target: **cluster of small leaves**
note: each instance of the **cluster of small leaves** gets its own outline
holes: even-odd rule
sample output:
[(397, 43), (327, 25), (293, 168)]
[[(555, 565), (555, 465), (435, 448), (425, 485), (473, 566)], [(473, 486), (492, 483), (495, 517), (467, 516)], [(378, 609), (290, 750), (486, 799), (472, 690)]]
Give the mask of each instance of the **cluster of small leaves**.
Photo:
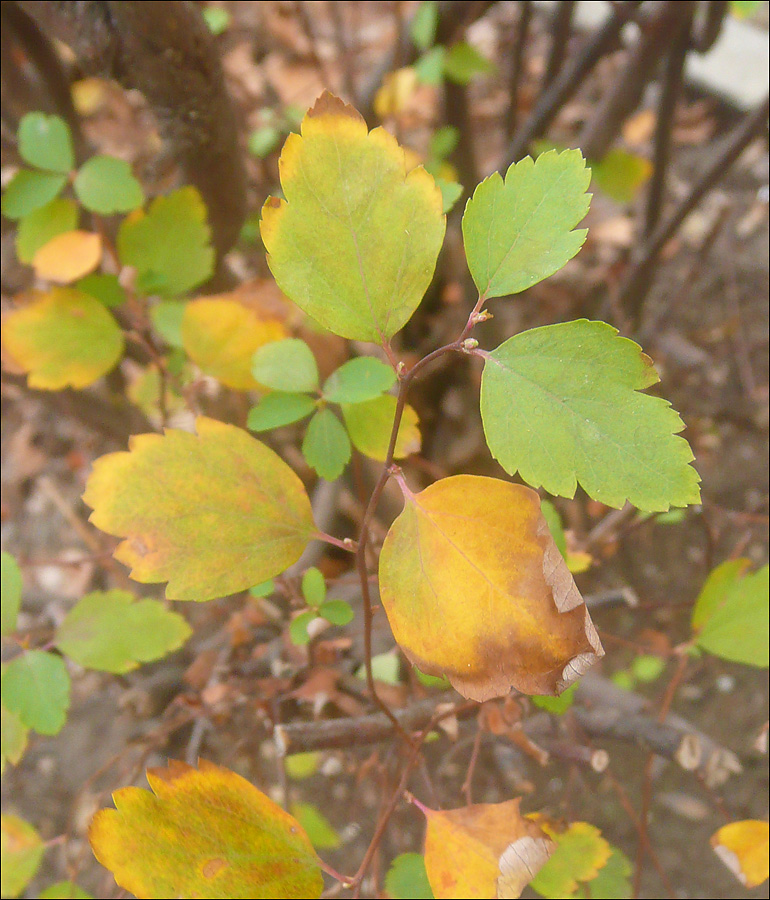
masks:
[[(251, 372), (255, 380), (270, 390), (249, 413), (247, 427), (258, 433), (296, 422), (311, 416), (302, 446), (302, 452), (308, 465), (322, 478), (333, 481), (339, 478), (350, 459), (353, 446), (364, 454), (383, 461), (386, 457), (396, 400), (387, 393), (397, 380), (392, 368), (374, 357), (360, 357), (349, 360), (332, 373), (320, 388), (318, 368), (311, 349), (304, 341), (295, 337), (266, 344), (254, 354)], [(420, 449), (420, 440), (416, 413), (409, 407), (406, 411), (397, 440), (395, 458), (402, 458)], [(342, 413), (342, 422), (332, 409), (335, 405)]]
[(439, 14), (439, 4), (433, 0), (425, 0), (418, 8), (412, 20), (410, 28), (410, 38), (421, 54), (414, 68), (420, 82), (432, 86), (440, 85), (444, 79), (459, 85), (468, 85), (476, 76), (489, 74), (494, 71), (494, 65), (469, 43), (463, 40), (457, 41), (449, 47), (435, 45)]
[(314, 633), (314, 622), (320, 618), (321, 624), (326, 623), (338, 626), (345, 626), (353, 620), (354, 613), (349, 603), (340, 599), (327, 599), (327, 591), (324, 576), (317, 567), (311, 567), (302, 575), (301, 590), (307, 608), (292, 619), (289, 631), (292, 642), (299, 647), (309, 643)]

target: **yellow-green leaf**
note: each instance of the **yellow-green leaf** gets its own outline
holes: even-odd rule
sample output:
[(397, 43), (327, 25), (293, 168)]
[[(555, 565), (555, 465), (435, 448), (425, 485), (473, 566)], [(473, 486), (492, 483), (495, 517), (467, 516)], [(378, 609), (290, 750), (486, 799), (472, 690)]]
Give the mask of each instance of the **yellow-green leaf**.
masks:
[(80, 389), (91, 384), (111, 370), (121, 358), (124, 347), (123, 334), (114, 318), (97, 299), (72, 288), (55, 288), (26, 305), (15, 310), (5, 319), (2, 332), (2, 345), (17, 364), (28, 373), (29, 386), (37, 389), (58, 390), (68, 386)]
[(520, 800), (516, 799), (496, 804), (479, 804), (453, 810), (435, 811), (418, 804), (426, 816), (425, 865), (431, 888), (437, 900), (450, 900), (472, 898), (518, 898), (535, 873), (544, 865), (553, 849), (553, 843), (533, 821), (521, 815), (519, 810)]
[(89, 828), (89, 839), (97, 859), (112, 872), (119, 885), (139, 898), (178, 897), (233, 898), (320, 898), (323, 882), (317, 857), (308, 838), (297, 821), (246, 780), (231, 771), (201, 760), (197, 769), (180, 762), (170, 761), (168, 768), (147, 770), (147, 778), (154, 793), (135, 787), (122, 788), (112, 795), (117, 808), (98, 811)]
[(182, 344), (189, 357), (206, 373), (226, 385), (237, 390), (252, 390), (261, 387), (251, 374), (251, 361), (254, 353), (259, 347), (286, 337), (286, 331), (282, 322), (275, 318), (261, 318), (256, 312), (237, 301), (223, 296), (202, 298), (188, 302), (185, 307), (181, 328)]
[(84, 596), (68, 613), (55, 632), (54, 641), (60, 650), (83, 667), (120, 674), (133, 670), (140, 664), (158, 659), (182, 646), (192, 631), (183, 616), (166, 609), (162, 603), (150, 599), (138, 600), (128, 591), (112, 590), (107, 592), (96, 591)]
[(23, 583), (21, 571), (16, 559), (9, 552), (3, 551), (0, 557), (1, 568), (2, 604), (2, 610), (0, 634), (5, 636), (15, 631), (18, 614), (21, 604), (22, 589)]
[(1, 893), (4, 898), (14, 898), (20, 896), (29, 882), (34, 876), (41, 862), (45, 849), (43, 842), (33, 826), (16, 816), (2, 814), (0, 833), (2, 843), (0, 855), (2, 864), (1, 869)]
[[(379, 461), (385, 461), (396, 408), (396, 397), (386, 394), (361, 403), (342, 403), (341, 408), (351, 441), (360, 452)], [(421, 437), (418, 425), (418, 415), (411, 406), (406, 404), (402, 418), (395, 447), (394, 458), (400, 459), (420, 451)]]
[(744, 887), (751, 889), (759, 886), (768, 879), (768, 859), (770, 828), (767, 822), (758, 820), (744, 820), (730, 823), (719, 829), (711, 838), (711, 844), (720, 859), (731, 871)]
[(286, 199), (269, 198), (262, 211), (261, 231), (271, 269), (281, 289), (304, 311), (327, 328), (343, 337), (378, 342), (389, 339), (409, 320), (430, 283), (445, 231), (441, 194), (431, 176), (421, 166), (408, 172), (403, 150), (392, 136), (379, 127), (368, 134), (364, 120), (353, 108), (326, 92), (302, 120), (301, 135), (290, 133), (280, 158), (281, 185)]
[(329, 821), (317, 807), (309, 803), (296, 803), (291, 805), (291, 811), (298, 821), (313, 845), (317, 849), (337, 849), (341, 844), (341, 838)]
[(169, 599), (207, 600), (245, 590), (278, 574), (298, 560), (314, 530), (310, 502), (300, 479), (273, 451), (237, 427), (203, 417), (197, 419), (198, 436), (172, 429), (163, 435), (147, 434), (132, 437), (128, 452), (112, 453), (96, 461), (83, 498), (92, 509), (91, 522), (108, 533), (125, 538), (115, 551), (115, 558), (132, 568), (131, 577), (143, 583), (169, 582), (165, 593)]
[(16, 241), (16, 250), (19, 261), (31, 264), (37, 251), (58, 235), (70, 232), (77, 228), (79, 213), (77, 206), (74, 201), (68, 198), (56, 198), (49, 203), (25, 216), (19, 223)]
[(538, 494), (525, 487), (486, 477), (463, 475), (442, 479), (416, 495), (406, 490), (405, 507), (386, 536), (380, 559), (380, 592), (395, 638), (411, 661), (427, 674), (445, 675), (461, 694), (479, 701), (508, 694), (512, 687), (527, 694), (556, 694), (570, 686), (603, 652), (585, 605), (541, 515)]
[(0, 752), (0, 772), (4, 771), (6, 762), (16, 765), (24, 754), (27, 744), (29, 729), (24, 724), (18, 714), (7, 709), (4, 704), (0, 704), (1, 729), (0, 738), (1, 743)]
[(611, 857), (612, 850), (608, 842), (603, 838), (599, 829), (585, 822), (573, 822), (564, 832), (558, 832), (546, 823), (539, 822), (556, 845), (551, 857), (532, 881), (531, 886), (544, 897), (559, 900), (569, 897), (576, 891), (580, 883), (591, 882)]

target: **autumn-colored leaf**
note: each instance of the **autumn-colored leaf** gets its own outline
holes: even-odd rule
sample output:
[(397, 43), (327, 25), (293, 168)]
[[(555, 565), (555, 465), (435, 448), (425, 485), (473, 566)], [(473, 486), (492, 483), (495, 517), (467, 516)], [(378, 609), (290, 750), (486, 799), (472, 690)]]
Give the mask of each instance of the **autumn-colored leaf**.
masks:
[(393, 336), (412, 316), (431, 280), (445, 230), (441, 195), (431, 176), (421, 167), (408, 172), (403, 152), (394, 138), (380, 127), (368, 133), (365, 121), (353, 108), (326, 92), (304, 118), (300, 134), (289, 134), (280, 158), (281, 185), (286, 199), (269, 198), (262, 210), (261, 231), (271, 269), (281, 289), (304, 311), (327, 328), (344, 337), (381, 343)]
[(59, 235), (76, 230), (78, 223), (79, 211), (73, 199), (59, 197), (27, 215), (19, 222), (16, 240), (16, 253), (21, 262), (31, 264), (38, 250)]
[(97, 299), (72, 288), (55, 288), (10, 313), (3, 322), (2, 345), (12, 358), (28, 375), (29, 386), (37, 389), (58, 390), (68, 386), (82, 388), (92, 384), (116, 365), (122, 355), (124, 347), (123, 334), (114, 318)]
[(120, 674), (133, 670), (140, 664), (158, 659), (181, 646), (192, 631), (182, 616), (167, 609), (160, 602), (150, 599), (138, 600), (128, 591), (113, 590), (105, 592), (95, 591), (85, 596), (68, 612), (56, 631), (54, 640), (59, 650), (84, 667)]
[(37, 250), (32, 260), (32, 264), (38, 277), (61, 284), (69, 284), (93, 271), (99, 264), (102, 254), (102, 240), (100, 234), (78, 230), (73, 230), (57, 235)]
[(255, 311), (226, 295), (191, 300), (185, 306), (181, 327), (182, 344), (189, 357), (206, 373), (229, 387), (239, 390), (251, 390), (261, 387), (251, 374), (252, 357), (257, 348), (285, 337), (287, 333), (282, 322), (274, 318), (260, 318)]
[[(385, 461), (396, 409), (396, 398), (387, 393), (367, 401), (356, 403), (342, 403), (341, 408), (351, 441), (360, 452), (379, 461)], [(407, 404), (404, 410), (395, 446), (394, 459), (401, 459), (419, 451), (421, 446), (421, 436), (418, 425), (418, 417), (416, 411)]]
[(135, 787), (122, 788), (112, 795), (117, 808), (98, 811), (89, 828), (89, 840), (98, 860), (113, 873), (116, 883), (139, 898), (178, 897), (237, 898), (320, 898), (323, 883), (317, 857), (308, 838), (297, 821), (246, 780), (231, 771), (201, 760), (197, 769), (172, 760), (167, 768), (148, 769), (147, 778), (154, 793)]
[(3, 814), (1, 819), (0, 836), (2, 843), (0, 854), (1, 860), (1, 893), (4, 898), (14, 898), (20, 896), (29, 882), (34, 876), (39, 866), (45, 851), (45, 846), (36, 830), (33, 826), (16, 816)]
[(557, 694), (574, 682), (603, 652), (584, 603), (542, 517), (538, 495), (526, 487), (484, 477), (461, 475), (443, 479), (414, 495), (404, 485), (405, 507), (388, 532), (380, 558), (380, 593), (393, 633), (409, 659), (427, 674), (445, 675), (461, 694), (479, 701), (506, 695), (512, 687), (528, 694)]
[(27, 745), (29, 729), (24, 724), (18, 714), (7, 709), (5, 704), (0, 704), (1, 729), (0, 734), (0, 772), (4, 772), (6, 762), (16, 765), (23, 755)]
[(672, 506), (686, 506), (700, 501), (699, 476), (690, 463), (694, 457), (688, 443), (678, 435), (685, 425), (666, 400), (641, 393), (659, 380), (651, 361), (634, 342), (619, 336), (614, 328), (606, 323), (580, 320), (536, 328), (513, 336), (487, 355), (481, 386), (481, 411), (486, 439), (491, 452), (509, 474), (519, 473), (527, 483), (555, 495), (573, 497), (578, 483), (596, 500), (619, 509), (627, 500), (642, 510), (665, 511)]
[(207, 600), (245, 590), (278, 574), (298, 560), (314, 530), (309, 500), (300, 479), (273, 451), (237, 427), (203, 417), (197, 418), (197, 436), (171, 428), (163, 436), (151, 434), (135, 436), (129, 442), (129, 452), (112, 453), (96, 461), (82, 499), (94, 509), (90, 521), (107, 533), (126, 538), (115, 551), (115, 558), (132, 568), (131, 577), (143, 583), (169, 582), (165, 593), (169, 599)]
[(587, 822), (572, 822), (565, 831), (558, 831), (540, 817), (535, 818), (555, 844), (552, 854), (532, 882), (532, 888), (545, 897), (557, 900), (572, 896), (580, 884), (588, 882), (595, 878), (610, 858), (612, 850), (608, 842), (603, 838), (599, 829)]
[(479, 804), (453, 810), (435, 811), (418, 804), (426, 817), (425, 864), (430, 885), (437, 900), (453, 900), (463, 898), (518, 898), (526, 886), (546, 862), (554, 845), (534, 821), (520, 815), (520, 799), (515, 799), (497, 804)]
[(767, 822), (758, 820), (744, 820), (730, 823), (719, 829), (711, 838), (711, 844), (720, 859), (731, 871), (744, 887), (751, 889), (757, 887), (766, 881), (769, 875), (768, 866), (770, 827)]

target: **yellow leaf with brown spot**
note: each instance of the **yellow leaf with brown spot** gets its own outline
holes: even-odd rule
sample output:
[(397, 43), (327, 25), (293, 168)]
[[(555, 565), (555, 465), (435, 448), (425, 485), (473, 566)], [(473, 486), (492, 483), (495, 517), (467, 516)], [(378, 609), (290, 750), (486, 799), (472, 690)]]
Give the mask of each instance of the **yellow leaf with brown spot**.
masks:
[(89, 829), (89, 841), (99, 862), (112, 872), (118, 885), (140, 898), (177, 897), (236, 898), (320, 898), (323, 882), (317, 855), (299, 823), (249, 782), (228, 769), (200, 760), (197, 768), (172, 760), (166, 768), (147, 769), (147, 779), (154, 793), (135, 787), (125, 787), (112, 794), (116, 808), (97, 811)]
[(515, 900), (548, 859), (554, 844), (534, 822), (519, 813), (519, 798), (498, 804), (477, 804), (454, 810), (434, 811), (416, 803), (426, 816), (425, 866), (431, 887), (437, 900), (453, 900), (457, 898), (501, 898)]
[(276, 317), (261, 317), (252, 309), (226, 295), (196, 299), (187, 303), (182, 321), (181, 332), (184, 349), (201, 370), (227, 386), (239, 390), (252, 390), (260, 387), (251, 374), (251, 360), (254, 352), (263, 345), (287, 337), (287, 332), (282, 322)]
[(69, 284), (92, 272), (98, 265), (102, 256), (102, 240), (100, 234), (76, 230), (59, 234), (35, 252), (32, 263), (38, 277), (61, 284)]
[(411, 317), (431, 281), (445, 230), (441, 193), (432, 177), (421, 167), (407, 171), (404, 152), (394, 137), (380, 127), (369, 132), (363, 117), (327, 91), (303, 119), (300, 134), (289, 134), (280, 157), (281, 183), (286, 200), (269, 197), (262, 210), (261, 232), (269, 264), (279, 286), (302, 310), (331, 331), (343, 337), (380, 343), (392, 337)]
[(93, 383), (112, 369), (121, 358), (124, 348), (123, 334), (114, 317), (96, 298), (72, 288), (55, 288), (44, 294), (38, 295), (29, 303), (11, 312), (3, 322), (2, 347), (19, 368), (27, 374), (30, 388), (46, 390), (59, 390), (66, 387), (83, 388)]
[(394, 636), (410, 660), (424, 673), (446, 676), (461, 695), (480, 702), (508, 694), (512, 687), (526, 694), (558, 694), (575, 681), (604, 652), (584, 603), (542, 516), (538, 494), (528, 488), (488, 477), (461, 475), (443, 479), (414, 495), (404, 485), (405, 505), (386, 537), (380, 559), (380, 593)]
[(711, 838), (711, 844), (720, 859), (746, 888), (755, 888), (767, 881), (769, 874), (768, 852), (770, 833), (768, 822), (757, 820), (744, 820), (727, 824), (718, 830)]
[(232, 594), (274, 577), (298, 560), (314, 531), (310, 503), (301, 480), (279, 456), (240, 428), (200, 416), (196, 421), (197, 435), (169, 428), (164, 435), (147, 434), (131, 437), (128, 451), (110, 454), (96, 460), (82, 499), (93, 509), (90, 521), (105, 532), (125, 539), (115, 551), (115, 558), (131, 568), (131, 577), (144, 584), (168, 581), (166, 596), (170, 599), (203, 601)]

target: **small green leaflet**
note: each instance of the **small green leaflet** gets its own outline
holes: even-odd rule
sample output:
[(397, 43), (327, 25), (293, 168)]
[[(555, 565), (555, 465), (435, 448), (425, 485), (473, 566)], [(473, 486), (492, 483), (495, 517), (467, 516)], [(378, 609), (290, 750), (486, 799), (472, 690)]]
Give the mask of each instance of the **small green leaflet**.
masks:
[(323, 387), (323, 396), (327, 401), (337, 403), (352, 403), (363, 402), (374, 398), (390, 389), (396, 381), (396, 375), (391, 367), (373, 357), (357, 357), (345, 363), (329, 376)]
[(8, 664), (2, 676), (2, 701), (8, 710), (17, 714), (25, 726), (41, 734), (52, 735), (57, 734), (65, 723), (70, 701), (70, 681), (64, 661), (60, 656), (40, 650), (33, 650), (21, 654)]
[(666, 400), (639, 393), (659, 380), (650, 360), (633, 341), (620, 337), (613, 327), (603, 322), (576, 321), (533, 329), (512, 337), (487, 356), (481, 387), (481, 411), (487, 443), (493, 455), (510, 475), (518, 472), (527, 483), (558, 496), (573, 497), (578, 482), (592, 498), (620, 509), (626, 500), (646, 511), (667, 511), (670, 506), (686, 506), (700, 501), (698, 473), (688, 464), (694, 459), (688, 443), (678, 435), (685, 425)]
[(435, 0), (423, 0), (417, 9), (410, 24), (409, 31), (412, 42), (421, 51), (427, 50), (435, 41), (439, 13), (438, 4)]
[(20, 219), (45, 206), (55, 199), (66, 184), (66, 176), (50, 173), (25, 170), (21, 170), (9, 182), (3, 194), (0, 209), (5, 217), (12, 220)]
[(1, 583), (2, 589), (1, 604), (1, 628), (0, 632), (4, 637), (15, 630), (19, 610), (21, 605), (22, 583), (22, 575), (17, 562), (13, 556), (3, 550), (0, 557), (1, 567)]
[(97, 155), (88, 160), (80, 169), (75, 179), (73, 186), (76, 195), (85, 208), (102, 215), (131, 212), (144, 204), (144, 193), (141, 185), (132, 173), (130, 165), (126, 161), (105, 155)]
[(41, 112), (31, 112), (22, 117), (18, 130), (18, 147), (21, 157), (29, 164), (50, 172), (65, 175), (73, 169), (75, 164), (73, 145), (69, 128), (63, 119), (54, 115), (47, 115)]
[(291, 805), (291, 813), (297, 819), (315, 848), (319, 850), (328, 849), (335, 849), (341, 845), (341, 838), (328, 820), (314, 805), (306, 803), (296, 803)]
[(166, 196), (156, 198), (150, 205), (146, 213), (137, 210), (124, 220), (118, 233), (117, 246), (121, 263), (135, 268), (137, 272), (137, 288), (144, 293), (157, 294), (168, 300), (183, 295), (209, 278), (214, 268), (214, 251), (210, 245), (210, 230), (205, 206), (198, 191), (192, 187), (184, 187)]
[(150, 316), (152, 323), (157, 332), (171, 347), (183, 348), (181, 328), (186, 306), (184, 301), (169, 300), (160, 302), (151, 307)]
[(323, 755), (319, 752), (315, 751), (313, 752), (302, 752), (286, 756), (284, 762), (287, 775), (294, 780), (303, 780), (312, 776), (317, 772)]
[(631, 875), (633, 871), (632, 865), (624, 853), (615, 847), (611, 847), (611, 855), (595, 877), (584, 885), (579, 887), (572, 897), (589, 900), (626, 900), (632, 896)]
[(112, 274), (93, 273), (80, 280), (74, 285), (76, 289), (97, 299), (106, 307), (113, 308), (122, 304), (126, 299), (126, 294), (117, 277)]
[(252, 365), (252, 375), (259, 382), (272, 390), (287, 392), (302, 392), (315, 390), (318, 385), (319, 375), (317, 365), (311, 349), (304, 341), (296, 338), (288, 338), (282, 340), (270, 342), (261, 347), (254, 353)]
[(69, 198), (55, 198), (51, 202), (23, 217), (19, 223), (16, 239), (16, 250), (18, 258), (22, 263), (31, 264), (37, 251), (56, 236), (77, 229), (79, 214), (76, 203)]
[(466, 257), (471, 274), (481, 296), (490, 298), (519, 293), (558, 271), (580, 250), (587, 234), (586, 230), (573, 230), (588, 212), (590, 195), (586, 193), (591, 175), (579, 150), (567, 150), (561, 153), (550, 151), (539, 156), (536, 162), (527, 157), (509, 168), (504, 180), (497, 172), (480, 183), (466, 206), (462, 224)]
[(302, 612), (291, 620), (289, 627), (289, 635), (292, 643), (298, 646), (306, 646), (312, 638), (308, 632), (308, 625), (319, 617), (317, 611), (310, 609)]
[(769, 643), (770, 635), (768, 601), (769, 580), (767, 564), (756, 572), (740, 576), (746, 566), (747, 560), (732, 560), (722, 564), (710, 574), (693, 611), (693, 627), (696, 633), (696, 642), (699, 647), (726, 660), (766, 668), (770, 662)]
[(96, 591), (85, 596), (70, 610), (56, 631), (54, 641), (60, 650), (80, 665), (88, 668), (119, 674), (133, 670), (140, 664), (155, 660), (180, 647), (190, 635), (191, 629), (180, 614), (168, 610), (158, 601), (147, 599), (137, 601), (132, 593), (121, 590), (112, 590), (106, 592)]
[(339, 626), (347, 625), (354, 617), (354, 613), (349, 603), (340, 599), (330, 599), (321, 604), (317, 611), (319, 616), (334, 625)]
[(468, 85), (476, 75), (489, 74), (494, 71), (495, 66), (471, 45), (463, 40), (454, 44), (447, 52), (444, 58), (443, 65), (444, 74), (448, 80), (460, 85)]
[(321, 605), (325, 599), (326, 595), (326, 586), (324, 577), (320, 570), (316, 567), (311, 567), (302, 575), (301, 588), (303, 596), (308, 606), (315, 609)]
[(302, 446), (302, 452), (307, 462), (318, 474), (322, 478), (332, 481), (340, 477), (351, 456), (351, 445), (345, 428), (333, 412), (327, 408), (318, 411), (310, 421)]
[(402, 853), (393, 860), (386, 876), (385, 883), (385, 888), (388, 894), (395, 900), (433, 900), (434, 896), (428, 880), (423, 854), (413, 853)]
[(298, 421), (308, 416), (316, 409), (316, 400), (312, 397), (304, 393), (272, 392), (261, 398), (257, 405), (250, 410), (247, 420), (247, 427), (252, 431), (261, 432), (284, 426)]
[(39, 896), (39, 900), (94, 900), (93, 896), (84, 891), (72, 882), (58, 882), (44, 890)]
[(537, 695), (530, 697), (533, 705), (555, 715), (563, 715), (573, 704), (577, 685), (574, 684), (557, 696)]

